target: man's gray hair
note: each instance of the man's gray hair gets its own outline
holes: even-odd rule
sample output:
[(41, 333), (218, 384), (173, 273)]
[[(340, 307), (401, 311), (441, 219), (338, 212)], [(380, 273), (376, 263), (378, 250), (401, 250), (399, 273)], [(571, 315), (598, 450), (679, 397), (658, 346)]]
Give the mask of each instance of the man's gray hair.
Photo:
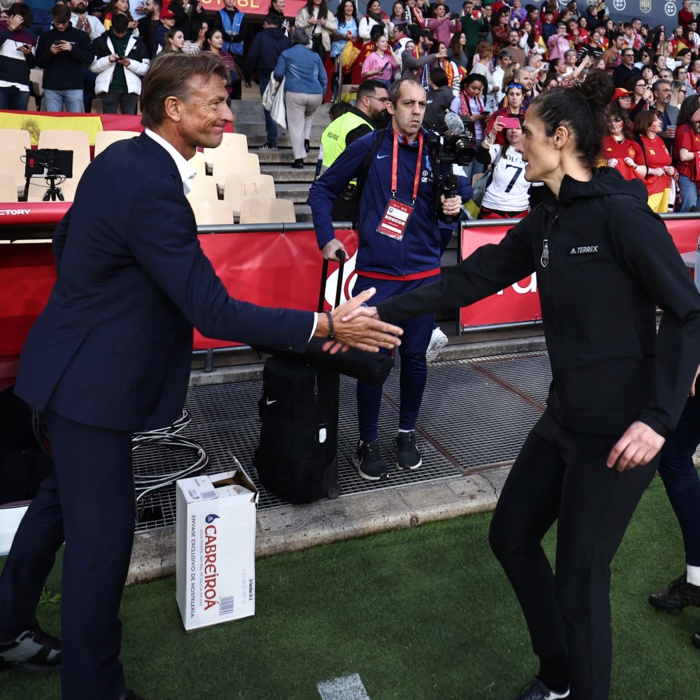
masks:
[(308, 45), (310, 41), (309, 37), (305, 30), (299, 28), (295, 28), (291, 33), (290, 39), (292, 45), (300, 44), (304, 45)]

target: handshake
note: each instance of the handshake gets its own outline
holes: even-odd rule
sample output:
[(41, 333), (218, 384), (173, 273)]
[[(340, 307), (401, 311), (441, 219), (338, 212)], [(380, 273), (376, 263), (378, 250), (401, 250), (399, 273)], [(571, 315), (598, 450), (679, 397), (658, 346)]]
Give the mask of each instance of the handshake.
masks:
[(342, 304), (332, 311), (320, 314), (314, 336), (328, 339), (322, 348), (332, 354), (354, 347), (364, 351), (377, 352), (380, 348), (391, 349), (401, 344), (399, 337), (403, 332), (402, 328), (381, 321), (375, 308), (362, 305), (375, 294), (375, 289), (371, 288)]

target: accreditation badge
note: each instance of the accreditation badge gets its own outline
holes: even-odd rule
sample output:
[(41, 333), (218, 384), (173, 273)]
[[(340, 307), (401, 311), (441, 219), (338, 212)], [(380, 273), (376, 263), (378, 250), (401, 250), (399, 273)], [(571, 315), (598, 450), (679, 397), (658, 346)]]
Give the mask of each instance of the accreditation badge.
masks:
[(376, 230), (379, 233), (399, 241), (403, 239), (407, 225), (413, 212), (413, 206), (399, 201), (397, 199), (391, 198), (379, 225)]

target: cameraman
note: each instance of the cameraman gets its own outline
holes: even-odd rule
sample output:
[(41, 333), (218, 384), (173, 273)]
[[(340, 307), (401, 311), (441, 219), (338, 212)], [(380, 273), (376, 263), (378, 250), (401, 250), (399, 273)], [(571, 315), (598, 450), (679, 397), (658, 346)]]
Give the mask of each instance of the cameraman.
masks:
[[(391, 85), (387, 110), (392, 119), (390, 127), (367, 135), (351, 144), (322, 176), (312, 184), (309, 199), (318, 242), (325, 259), (336, 259), (337, 250), (345, 250), (342, 242), (335, 238), (331, 213), (334, 201), (354, 178), (358, 178), (359, 198), (359, 244), (355, 268), (358, 273), (353, 291), (354, 296), (367, 287), (375, 287), (377, 298), (383, 300), (416, 288), (437, 279), (440, 273), (440, 232), (436, 210), (433, 172), (428, 157), (428, 135), (422, 128), (426, 105), (426, 92), (420, 84), (410, 79), (402, 79)], [(415, 427), (427, 377), (426, 351), (433, 331), (433, 314), (428, 314), (405, 323), (401, 346), (400, 421), (394, 447), (396, 466), (402, 470), (415, 470), (423, 463), (416, 443)], [(375, 481), (388, 477), (388, 466), (379, 451), (378, 421), (382, 390), (358, 380), (357, 397), (360, 438), (353, 462), (362, 478)], [(458, 216), (462, 199), (458, 195), (447, 199), (440, 195), (440, 215)]]

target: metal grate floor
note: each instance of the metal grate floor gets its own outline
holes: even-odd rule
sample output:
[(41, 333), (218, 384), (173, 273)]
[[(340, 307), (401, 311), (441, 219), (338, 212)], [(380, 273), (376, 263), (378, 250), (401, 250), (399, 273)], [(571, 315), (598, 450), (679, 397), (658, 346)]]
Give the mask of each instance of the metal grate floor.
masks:
[[(541, 414), (551, 376), (546, 354), (534, 353), (473, 360), (448, 361), (431, 365), (418, 427), (421, 436), (418, 441), (423, 460), (421, 469), (407, 473), (392, 469), (388, 481), (368, 482), (359, 477), (351, 462), (357, 439), (355, 381), (341, 376), (338, 452), (338, 465), (341, 496), (454, 477), (475, 470), (510, 462), (514, 459), (528, 432)], [(191, 388), (186, 402), (193, 421), (181, 432), (204, 447), (211, 460), (205, 472), (214, 473), (230, 469), (234, 454), (260, 489), (259, 509), (278, 507), (286, 504), (260, 485), (252, 462), (259, 435), (257, 400), (261, 393), (261, 381)], [(192, 453), (184, 449), (144, 446), (134, 453), (134, 473), (165, 473), (184, 468), (194, 459)], [(380, 417), (380, 450), (387, 461), (392, 464), (392, 444), (398, 426), (399, 372), (394, 370), (385, 385)], [(173, 486), (155, 492), (146, 503), (137, 532), (175, 524), (175, 490)]]

